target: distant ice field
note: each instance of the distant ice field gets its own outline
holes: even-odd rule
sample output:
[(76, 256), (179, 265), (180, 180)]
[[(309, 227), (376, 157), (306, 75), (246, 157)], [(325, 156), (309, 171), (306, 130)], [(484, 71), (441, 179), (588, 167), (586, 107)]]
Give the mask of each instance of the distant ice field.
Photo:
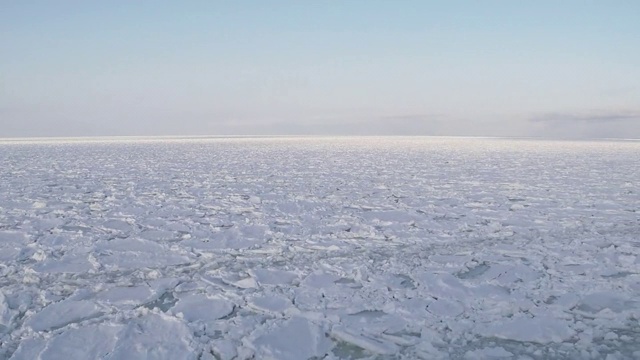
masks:
[(568, 359), (640, 359), (640, 141), (554, 141), (463, 138), (398, 137), (268, 138), (160, 138), (0, 141), (0, 359)]

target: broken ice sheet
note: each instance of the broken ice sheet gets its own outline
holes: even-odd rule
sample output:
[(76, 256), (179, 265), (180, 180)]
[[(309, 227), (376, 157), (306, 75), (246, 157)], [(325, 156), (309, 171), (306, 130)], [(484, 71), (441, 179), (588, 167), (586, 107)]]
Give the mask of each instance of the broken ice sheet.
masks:
[(640, 151), (639, 142), (542, 142), (530, 140), (417, 138), (219, 138), (32, 142), (0, 144), (0, 335), (0, 358), (19, 359), (78, 357), (111, 359), (124, 358), (359, 358), (576, 358), (637, 357), (640, 280), (640, 248), (637, 241), (640, 167), (628, 165)]

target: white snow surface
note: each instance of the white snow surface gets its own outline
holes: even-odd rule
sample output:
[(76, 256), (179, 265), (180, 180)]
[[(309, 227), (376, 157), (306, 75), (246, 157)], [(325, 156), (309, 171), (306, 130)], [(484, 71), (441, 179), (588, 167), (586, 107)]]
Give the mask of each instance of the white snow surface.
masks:
[(605, 359), (634, 359), (640, 354), (640, 141), (554, 141), (503, 139), (403, 137), (193, 138), (0, 141), (0, 359)]

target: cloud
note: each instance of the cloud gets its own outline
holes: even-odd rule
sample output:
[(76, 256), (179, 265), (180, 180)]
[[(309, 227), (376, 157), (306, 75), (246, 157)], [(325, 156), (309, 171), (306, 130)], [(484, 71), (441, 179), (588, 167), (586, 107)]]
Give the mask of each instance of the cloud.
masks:
[(529, 121), (536, 123), (599, 123), (608, 123), (634, 121), (640, 120), (640, 111), (591, 111), (593, 112), (581, 113), (568, 113), (558, 112), (535, 115), (529, 118)]
[(626, 110), (593, 110), (586, 112), (557, 112), (540, 114), (528, 117), (528, 121), (532, 126), (532, 134), (538, 136), (556, 138), (636, 138), (640, 137), (640, 111)]

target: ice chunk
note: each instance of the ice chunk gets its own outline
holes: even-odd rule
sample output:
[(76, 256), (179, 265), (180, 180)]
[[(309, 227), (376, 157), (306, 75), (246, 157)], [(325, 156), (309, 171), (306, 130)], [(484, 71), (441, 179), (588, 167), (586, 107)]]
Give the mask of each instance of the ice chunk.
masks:
[(394, 343), (380, 339), (376, 339), (357, 333), (353, 330), (349, 330), (341, 326), (334, 326), (331, 332), (331, 336), (339, 340), (350, 343), (366, 350), (379, 354), (383, 354), (390, 355), (396, 353), (399, 349)]
[(218, 339), (220, 340), (214, 340), (211, 345), (211, 351), (213, 359), (224, 360), (228, 360), (237, 359), (238, 352), (237, 351), (237, 345), (230, 340)]
[(487, 337), (494, 337), (504, 339), (527, 342), (533, 342), (542, 344), (553, 343), (559, 343), (571, 339), (576, 333), (574, 329), (570, 326), (571, 322), (557, 318), (546, 316), (532, 318), (523, 316), (519, 316), (506, 320), (499, 320), (487, 325), (481, 326), (478, 332), (481, 335)]
[(400, 331), (406, 327), (407, 322), (404, 318), (392, 313), (391, 314), (378, 310), (363, 310), (340, 317), (341, 323), (345, 328), (366, 330), (367, 334), (378, 336), (387, 331), (389, 332)]
[(266, 359), (289, 360), (308, 359), (314, 357), (321, 358), (326, 355), (331, 346), (331, 342), (325, 335), (321, 328), (308, 320), (300, 317), (295, 317), (286, 321), (281, 325), (277, 326), (273, 329), (265, 330), (263, 335), (256, 338), (252, 343), (255, 348), (258, 355), (257, 358)]
[(249, 304), (252, 308), (269, 313), (280, 314), (292, 306), (291, 300), (282, 296), (274, 295), (267, 295), (263, 296), (257, 297), (251, 300)]
[(209, 238), (204, 239), (198, 238), (191, 239), (181, 242), (181, 245), (190, 247), (194, 249), (205, 251), (228, 249), (239, 249), (248, 248), (260, 243), (261, 241), (243, 238), (241, 234), (236, 230), (229, 229), (211, 234)]
[(140, 285), (141, 286), (121, 287), (115, 287), (97, 294), (96, 299), (112, 305), (137, 305), (145, 302), (151, 297), (152, 293), (148, 286)]
[(222, 280), (227, 284), (232, 285), (238, 288), (244, 289), (257, 288), (258, 284), (254, 278), (250, 276), (245, 277), (235, 273), (224, 274)]
[(115, 219), (111, 219), (104, 222), (103, 226), (106, 228), (119, 231), (123, 233), (127, 234), (132, 230), (132, 226), (127, 222), (123, 220)]
[(163, 359), (182, 360), (196, 360), (196, 355), (191, 345), (192, 339), (191, 331), (188, 328), (182, 321), (174, 317), (161, 314), (153, 313), (131, 321), (121, 333), (118, 340), (115, 345), (111, 358), (116, 359), (139, 360), (159, 360)]
[(142, 238), (147, 240), (154, 241), (164, 241), (175, 240), (177, 237), (175, 233), (170, 231), (162, 230), (144, 230), (140, 235)]
[(433, 296), (446, 298), (463, 299), (470, 294), (470, 290), (465, 285), (460, 282), (460, 280), (451, 274), (447, 273), (424, 273), (416, 277), (421, 285), (427, 289), (427, 293)]
[(43, 359), (98, 359), (107, 357), (113, 349), (117, 340), (118, 333), (123, 329), (123, 325), (105, 324), (100, 324), (96, 325), (92, 325), (66, 331), (50, 340), (40, 356)]
[(464, 358), (468, 360), (498, 359), (511, 358), (513, 357), (513, 354), (502, 347), (488, 347), (483, 349), (475, 350), (471, 350), (466, 352)]
[(459, 315), (464, 312), (464, 307), (460, 301), (452, 300), (444, 298), (439, 298), (435, 300), (428, 305), (427, 306), (427, 311), (432, 314), (439, 316), (446, 317), (454, 317)]
[(0, 290), (0, 338), (6, 329), (9, 328), (11, 322), (15, 312), (11, 310), (8, 305), (7, 300), (4, 294)]
[(100, 308), (94, 302), (86, 300), (72, 300), (68, 299), (60, 302), (49, 305), (28, 319), (26, 323), (35, 331), (43, 331), (54, 330), (65, 326), (69, 324), (83, 321), (100, 315)]
[(97, 247), (97, 251), (102, 255), (97, 256), (98, 261), (106, 267), (119, 269), (154, 268), (171, 265), (184, 264), (190, 261), (189, 257), (179, 254), (164, 246), (152, 241), (142, 239), (128, 238), (123, 239), (115, 239), (101, 244)]
[(42, 262), (33, 267), (35, 271), (43, 273), (84, 273), (94, 268), (93, 264), (89, 260), (87, 254), (70, 254), (58, 259), (54, 258), (48, 258)]
[(44, 339), (36, 338), (28, 338), (21, 341), (18, 347), (9, 360), (30, 360), (39, 359), (40, 354), (47, 344), (47, 343)]
[(215, 297), (211, 297), (203, 294), (194, 294), (181, 297), (170, 311), (176, 315), (181, 314), (184, 319), (189, 322), (202, 321), (213, 321), (224, 317), (233, 312), (235, 305), (231, 302), (225, 299)]
[(619, 294), (613, 293), (597, 292), (599, 293), (593, 293), (586, 296), (582, 299), (578, 308), (579, 309), (586, 312), (596, 313), (604, 309), (609, 309), (614, 312), (620, 312), (634, 308), (638, 306), (638, 302), (627, 299)]
[(414, 215), (409, 212), (400, 210), (388, 210), (386, 211), (370, 211), (363, 213), (363, 218), (370, 220), (376, 220), (393, 223), (402, 222), (408, 223), (417, 219)]
[(485, 263), (481, 263), (465, 271), (458, 273), (458, 277), (461, 279), (473, 279), (478, 277), (482, 275), (490, 269), (489, 265)]
[(250, 271), (250, 272), (260, 285), (284, 285), (291, 284), (297, 277), (296, 273), (281, 270), (271, 269), (254, 269)]
[(327, 273), (321, 272), (315, 272), (306, 277), (302, 283), (302, 285), (314, 288), (322, 288), (334, 286), (336, 281), (340, 279), (340, 277), (334, 274)]
[(28, 242), (28, 238), (26, 234), (22, 232), (12, 231), (0, 231), (0, 245), (13, 245), (22, 246)]
[(528, 282), (533, 281), (539, 278), (542, 275), (528, 266), (520, 264), (515, 265), (509, 264), (494, 264), (485, 272), (480, 277), (484, 279), (491, 279), (495, 281), (499, 284), (509, 286), (516, 282)]
[(164, 251), (165, 248), (161, 245), (155, 242), (143, 239), (137, 238), (120, 238), (100, 243), (96, 248), (97, 251), (116, 251), (123, 252), (127, 251), (132, 252), (147, 252), (156, 253)]
[(0, 231), (0, 261), (10, 261), (20, 256), (22, 248), (28, 243), (28, 238), (24, 233), (12, 231)]

